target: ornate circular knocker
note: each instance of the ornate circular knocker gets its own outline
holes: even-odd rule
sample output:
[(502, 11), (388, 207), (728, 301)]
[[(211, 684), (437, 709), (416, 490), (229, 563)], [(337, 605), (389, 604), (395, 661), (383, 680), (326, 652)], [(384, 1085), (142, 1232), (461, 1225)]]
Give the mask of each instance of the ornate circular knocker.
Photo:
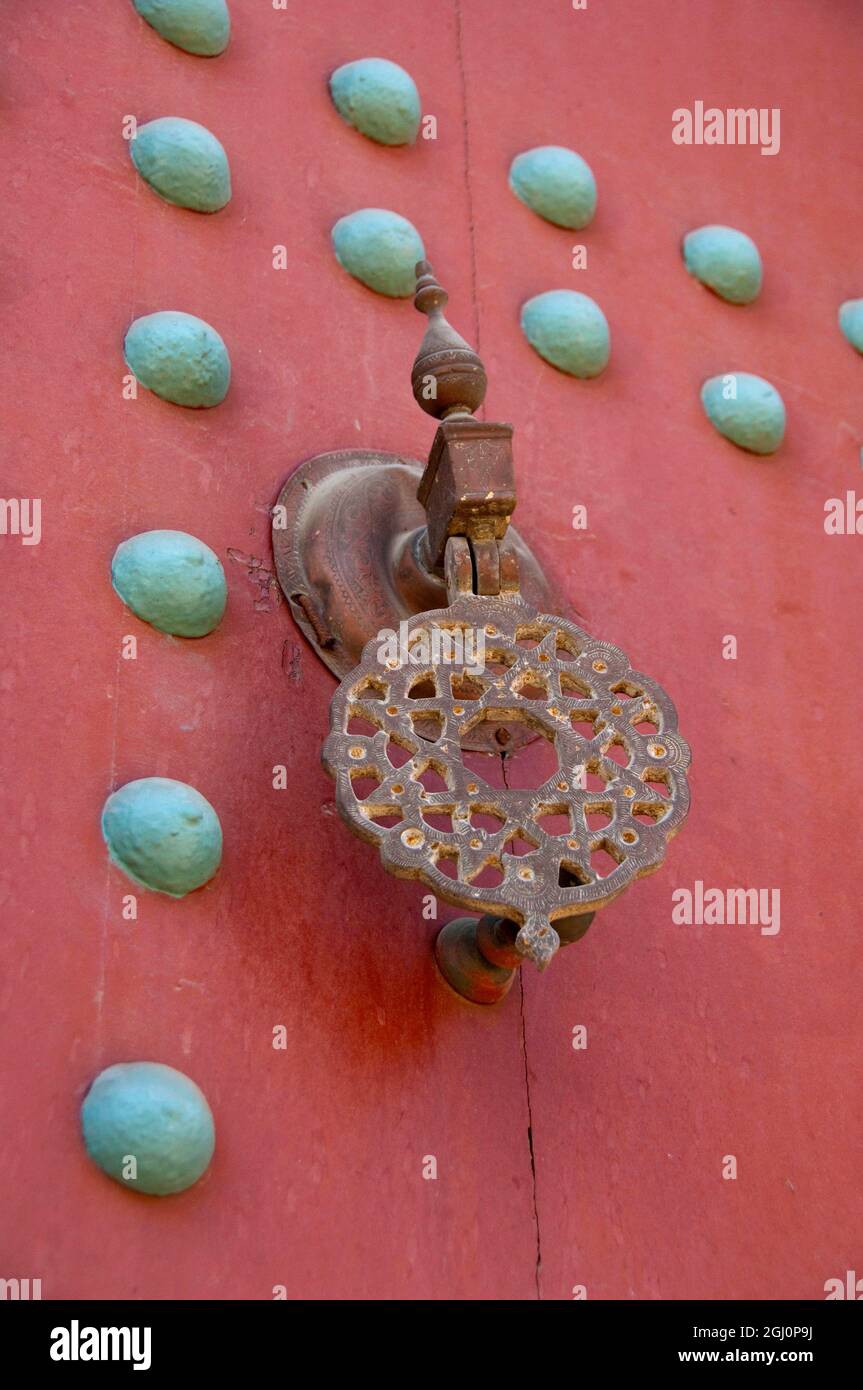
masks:
[[(400, 457), (331, 455), (313, 458), (291, 477), (279, 498), (291, 526), (273, 539), (279, 577), (301, 628), (340, 680), (322, 760), (336, 782), (337, 808), (355, 834), (376, 845), (389, 872), (425, 883), (439, 898), (486, 915), (447, 923), (437, 938), (436, 953), (443, 975), (458, 992), (476, 1002), (490, 1003), (504, 995), (525, 956), (543, 970), (559, 947), (582, 936), (597, 910), (658, 865), (687, 812), (689, 748), (678, 732), (674, 705), (659, 685), (632, 669), (623, 652), (546, 609), (553, 601), (539, 563), (509, 525), (516, 502), (510, 425), (473, 419), (487, 389), (483, 362), (442, 316), (447, 297), (426, 262), (419, 265), (415, 304), (430, 320), (411, 375), (415, 399), (440, 422), (415, 499), (416, 475)], [(477, 769), (477, 754), (510, 753), (540, 739), (547, 743), (541, 781), (529, 790), (492, 785)], [(353, 544), (360, 588), (346, 591), (342, 554)], [(341, 521), (348, 499), (360, 525), (348, 534)], [(373, 494), (392, 499), (386, 511), (369, 506)]]
[[(655, 682), (633, 670), (621, 649), (592, 637), (568, 620), (535, 611), (517, 596), (477, 598), (462, 592), (448, 608), (415, 616), (400, 634), (399, 649), (379, 638), (366, 645), (360, 665), (343, 680), (332, 702), (330, 732), (323, 749), (324, 764), (335, 780), (338, 809), (355, 834), (378, 845), (384, 866), (396, 876), (418, 879), (452, 904), (509, 919), (518, 925), (515, 949), (544, 969), (560, 944), (554, 922), (591, 912), (613, 900), (635, 879), (656, 869), (688, 810), (688, 746), (679, 734), (673, 702)], [(464, 762), (464, 738), (483, 721), (505, 730), (508, 724), (523, 723), (554, 747), (556, 768), (542, 785), (530, 790), (492, 787)], [(601, 876), (594, 863), (604, 853), (609, 868)]]

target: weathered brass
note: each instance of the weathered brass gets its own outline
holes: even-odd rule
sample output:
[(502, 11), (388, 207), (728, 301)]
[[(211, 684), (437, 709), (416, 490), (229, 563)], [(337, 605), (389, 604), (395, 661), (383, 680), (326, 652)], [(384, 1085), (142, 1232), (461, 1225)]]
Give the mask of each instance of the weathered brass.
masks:
[[(367, 641), (383, 628), (397, 628), (403, 619), (447, 604), (446, 586), (442, 568), (435, 573), (426, 561), (426, 517), (417, 495), (423, 472), (423, 465), (412, 458), (352, 448), (320, 455), (300, 465), (282, 487), (274, 509), (273, 544), (276, 572), (296, 622), (326, 665), (340, 678), (354, 668)], [(524, 592), (530, 601), (543, 608), (554, 608), (554, 597), (537, 562), (514, 528), (506, 533), (517, 555)]]
[[(357, 668), (342, 682), (331, 704), (331, 728), (323, 750), (324, 764), (335, 780), (338, 809), (355, 833), (379, 847), (384, 866), (397, 876), (419, 879), (446, 901), (517, 923), (516, 950), (544, 969), (561, 942), (553, 922), (593, 911), (613, 900), (637, 878), (656, 869), (688, 810), (688, 747), (679, 734), (673, 702), (657, 684), (633, 670), (621, 649), (592, 637), (567, 620), (538, 612), (515, 592), (490, 598), (459, 591), (466, 541), (449, 541), (452, 604), (409, 620), (406, 650), (387, 655), (376, 642), (369, 643)], [(530, 790), (494, 788), (463, 762), (466, 735), (485, 722), (506, 725), (523, 722), (554, 745), (558, 768), (540, 787)], [(484, 642), (484, 671), (476, 671), (477, 632)], [(602, 877), (593, 858), (603, 851), (610, 866)], [(590, 816), (607, 820), (601, 829), (590, 829)], [(517, 842), (535, 846), (531, 853), (515, 853)]]
[[(624, 652), (553, 613), (544, 576), (509, 524), (515, 505), (510, 426), (473, 420), (487, 388), (483, 363), (442, 317), (447, 296), (424, 261), (417, 266), (416, 306), (431, 320), (411, 374), (415, 398), (440, 423), (425, 469), (406, 459), (354, 451), (322, 456), (299, 468), (279, 496), (287, 526), (273, 529), (277, 571), (298, 622), (327, 664), (343, 678), (334, 697), (322, 761), (336, 782), (337, 808), (355, 834), (376, 845), (390, 873), (420, 880), (446, 901), (486, 915), (449, 923), (439, 935), (435, 951), (443, 975), (458, 992), (476, 1003), (491, 1003), (504, 996), (523, 957), (545, 967), (559, 947), (583, 936), (596, 911), (658, 866), (688, 811), (688, 746), (678, 732), (674, 705), (659, 685), (631, 668)], [(492, 786), (463, 755), (472, 750), (506, 752), (543, 737), (554, 748), (554, 771), (532, 790)]]

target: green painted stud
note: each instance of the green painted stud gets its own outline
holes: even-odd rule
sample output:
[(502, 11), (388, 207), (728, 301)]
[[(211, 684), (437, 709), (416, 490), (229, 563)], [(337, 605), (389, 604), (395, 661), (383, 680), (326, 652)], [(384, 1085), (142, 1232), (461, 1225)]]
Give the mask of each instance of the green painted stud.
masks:
[(730, 227), (719, 225), (707, 225), (689, 233), (683, 238), (682, 253), (687, 270), (698, 280), (727, 302), (740, 305), (752, 302), (759, 294), (762, 283), (762, 263), (756, 244), (744, 233)]
[(218, 816), (211, 804), (193, 787), (170, 778), (150, 777), (128, 782), (106, 800), (102, 815), (102, 831), (111, 860), (132, 880), (145, 888), (177, 898), (183, 897), (209, 881), (219, 869), (222, 852), (222, 832)]
[(382, 58), (368, 58), (350, 62), (339, 67), (330, 78), (330, 92), (335, 107), (344, 120), (370, 139), (387, 146), (400, 146), (414, 143), (419, 129), (421, 114), (419, 92), (410, 74), (397, 64)]
[(783, 441), (786, 423), (785, 407), (781, 395), (768, 381), (755, 375), (737, 372), (714, 377), (705, 382), (701, 389), (701, 399), (706, 415), (719, 433), (742, 449), (760, 455), (768, 455), (776, 451)]
[(203, 1092), (187, 1075), (169, 1066), (153, 1062), (135, 1062), (110, 1065), (93, 1080), (81, 1107), (82, 1134), (88, 1155), (102, 1170), (121, 1185), (146, 1194), (164, 1196), (183, 1192), (199, 1180), (210, 1164), (215, 1146), (215, 1131), (212, 1113)]
[(367, 207), (341, 218), (332, 229), (332, 241), (336, 257), (345, 270), (372, 290), (389, 297), (408, 297), (414, 295), (416, 280), (415, 268), (418, 261), (425, 259), (425, 250), (418, 232), (407, 219), (391, 211)]
[(589, 296), (570, 290), (553, 290), (538, 294), (522, 306), (521, 327), (530, 344), (542, 358), (564, 372), (582, 379), (597, 377), (607, 365), (610, 354), (610, 337), (608, 323), (601, 309)]
[(112, 560), (111, 575), (113, 588), (126, 605), (141, 619), (161, 631), (184, 638), (197, 638), (212, 632), (221, 620), (226, 607), (227, 589), (223, 566), (212, 549), (194, 536), (176, 530), (151, 530), (134, 536), (118, 545)]
[(863, 299), (848, 300), (842, 304), (839, 311), (839, 326), (846, 339), (859, 353), (863, 354)]
[(570, 229), (581, 229), (588, 225), (594, 216), (597, 199), (596, 184), (591, 168), (582, 157), (568, 148), (557, 146), (541, 146), (519, 154), (512, 162), (509, 174), (510, 187), (520, 201), (546, 220), (558, 226)]
[(231, 199), (230, 168), (225, 150), (216, 137), (205, 127), (193, 121), (178, 117), (162, 117), (138, 127), (135, 138), (129, 141), (130, 156), (141, 177), (167, 202), (198, 212), (211, 213), (222, 209)]
[(180, 49), (197, 56), (217, 56), (226, 49), (230, 36), (230, 17), (226, 0), (131, 0), (136, 10), (161, 36)]
[(231, 376), (230, 359), (224, 342), (215, 329), (198, 317), (179, 311), (162, 311), (135, 319), (127, 332), (124, 345), (125, 360), (140, 383), (165, 400), (190, 408), (203, 408), (217, 406), (226, 396)]

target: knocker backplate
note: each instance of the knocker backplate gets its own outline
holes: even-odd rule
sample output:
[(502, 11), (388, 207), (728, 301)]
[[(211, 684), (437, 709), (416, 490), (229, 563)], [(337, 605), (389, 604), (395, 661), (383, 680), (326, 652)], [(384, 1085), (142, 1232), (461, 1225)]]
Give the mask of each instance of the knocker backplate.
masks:
[[(520, 599), (461, 596), (450, 607), (418, 615), (409, 622), (407, 642), (395, 654), (374, 640), (365, 647), (360, 664), (343, 680), (331, 704), (331, 728), (323, 750), (323, 763), (335, 780), (339, 811), (356, 835), (379, 846), (383, 863), (392, 874), (421, 880), (447, 902), (517, 922), (519, 950), (544, 968), (559, 944), (553, 921), (598, 909), (618, 896), (636, 878), (656, 870), (688, 811), (688, 746), (678, 732), (675, 706), (658, 684), (632, 669), (622, 650), (587, 634), (570, 621), (541, 613)], [(463, 751), (485, 721), (496, 725), (524, 723), (554, 747), (557, 769), (540, 787), (528, 790), (494, 788), (464, 764)]]
[[(354, 669), (367, 642), (382, 629), (398, 629), (400, 622), (447, 603), (444, 577), (426, 571), (416, 553), (427, 517), (416, 496), (423, 469), (416, 460), (380, 452), (354, 449), (319, 455), (301, 464), (282, 487), (274, 511), (272, 536), (276, 573), (297, 625), (331, 671), (341, 680)], [(508, 536), (518, 559), (522, 590), (527, 600), (542, 608), (558, 603), (537, 561), (514, 527), (510, 527)], [(473, 747), (496, 754), (503, 751), (491, 725), (479, 735)], [(525, 728), (506, 745), (510, 752), (533, 737)]]

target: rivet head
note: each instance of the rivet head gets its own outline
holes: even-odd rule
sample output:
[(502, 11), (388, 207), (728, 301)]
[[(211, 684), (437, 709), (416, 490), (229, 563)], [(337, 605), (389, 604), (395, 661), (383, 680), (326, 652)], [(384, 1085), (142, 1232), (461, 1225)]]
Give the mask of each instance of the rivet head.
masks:
[(219, 819), (213, 807), (194, 787), (169, 778), (152, 777), (130, 781), (108, 797), (102, 812), (102, 831), (111, 859), (129, 878), (147, 888), (175, 897), (182, 897), (207, 883), (219, 868), (222, 852), (222, 833)]
[(227, 349), (220, 335), (204, 320), (180, 311), (161, 311), (137, 318), (128, 329), (124, 344), (124, 358), (138, 381), (158, 396), (172, 403), (191, 408), (211, 408), (223, 402), (230, 384), (231, 366)]
[(196, 122), (178, 117), (162, 117), (139, 126), (133, 139), (129, 141), (129, 154), (140, 176), (168, 203), (203, 213), (212, 213), (224, 208), (231, 198), (231, 181), (227, 154), (218, 139), (205, 127)]
[(839, 312), (839, 323), (840, 329), (846, 339), (859, 353), (863, 354), (863, 299), (845, 301), (841, 306)]
[(717, 432), (742, 449), (758, 455), (773, 454), (780, 446), (785, 435), (786, 415), (783, 398), (771, 383), (750, 373), (735, 372), (713, 377), (705, 382), (701, 389), (701, 399), (705, 413)]
[(597, 196), (594, 176), (587, 162), (573, 150), (554, 145), (537, 147), (517, 155), (511, 164), (509, 176), (510, 187), (519, 200), (540, 216), (556, 225), (571, 229), (580, 229), (588, 225), (595, 213)]
[(225, 0), (132, 0), (137, 12), (167, 41), (193, 55), (212, 57), (221, 54), (228, 45), (230, 34), (230, 16)]
[(402, 842), (408, 849), (421, 849), (425, 843), (425, 836), (418, 830), (414, 828), (409, 828), (402, 832), (401, 837)]
[(189, 1077), (171, 1067), (158, 1063), (144, 1061), (116, 1064), (103, 1070), (93, 1081), (81, 1107), (82, 1134), (88, 1154), (99, 1167), (121, 1185), (147, 1194), (163, 1196), (181, 1192), (193, 1185), (208, 1168), (216, 1144), (212, 1112), (202, 1091)]
[(684, 237), (682, 249), (684, 262), (689, 273), (723, 299), (734, 304), (746, 304), (752, 302), (759, 294), (762, 282), (762, 265), (757, 246), (745, 233), (731, 227), (720, 225), (707, 225), (690, 232)]
[(417, 262), (425, 259), (425, 250), (418, 232), (407, 219), (389, 210), (366, 207), (343, 217), (332, 228), (332, 243), (337, 260), (348, 273), (375, 292), (391, 297), (411, 297), (414, 293), (416, 280), (415, 269)]
[(227, 588), (223, 566), (212, 549), (194, 536), (179, 531), (153, 530), (133, 536), (119, 545), (112, 558), (111, 579), (114, 590), (135, 615), (159, 630), (177, 636), (191, 638), (201, 637), (213, 631), (223, 616), (227, 600)]
[(415, 143), (421, 117), (420, 97), (415, 83), (410, 74), (397, 64), (382, 58), (367, 58), (346, 63), (335, 70), (330, 79), (330, 92), (335, 107), (344, 120), (368, 138), (386, 146), (401, 146)]
[(596, 377), (606, 368), (610, 355), (610, 333), (606, 318), (599, 306), (588, 296), (576, 291), (560, 289), (546, 291), (527, 301), (522, 307), (521, 327), (530, 344), (543, 359), (569, 375), (584, 379)]

